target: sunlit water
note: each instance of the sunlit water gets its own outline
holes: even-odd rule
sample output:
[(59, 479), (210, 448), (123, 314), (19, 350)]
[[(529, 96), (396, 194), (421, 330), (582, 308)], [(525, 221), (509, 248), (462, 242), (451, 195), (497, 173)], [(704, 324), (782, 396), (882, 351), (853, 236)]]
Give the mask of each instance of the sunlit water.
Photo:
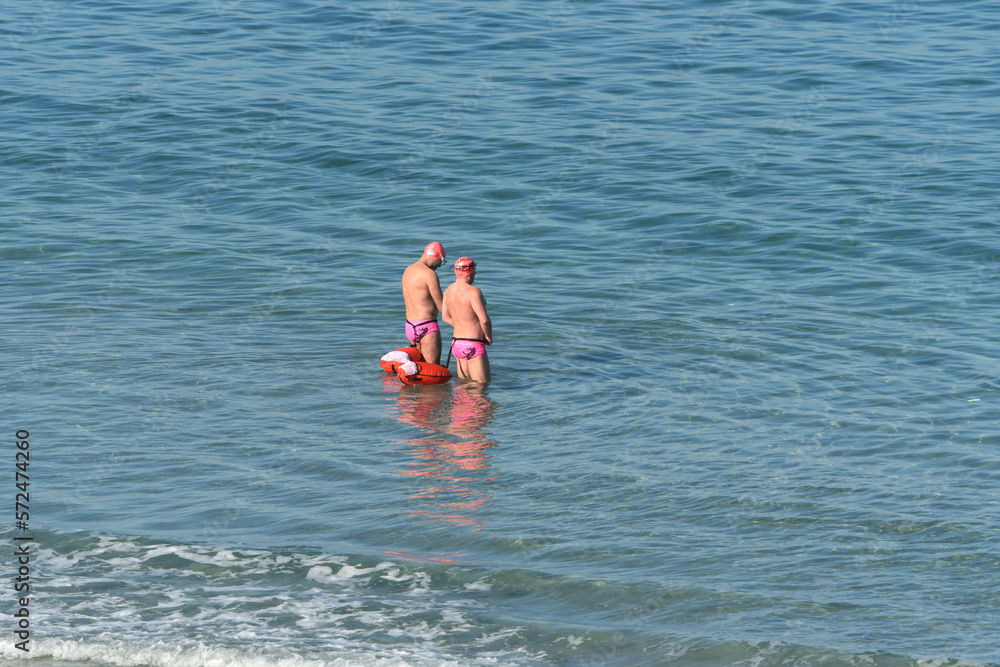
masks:
[[(998, 7), (984, 2), (704, 2), (669, 8), (653, 2), (351, 3), (234, 1), (139, 4), (64, 1), (0, 4), (0, 99), (3, 415), (12, 483), (16, 429), (31, 431), (31, 653), (15, 649), (15, 618), (3, 621), (0, 658), (43, 665), (849, 665), (1000, 664), (997, 572), (1000, 565), (997, 298)], [(399, 275), (430, 239), (476, 260), (495, 330), (489, 388), (460, 383), (410, 389), (378, 369), (379, 356), (404, 344)], [(25, 536), (9, 516), (5, 537)]]

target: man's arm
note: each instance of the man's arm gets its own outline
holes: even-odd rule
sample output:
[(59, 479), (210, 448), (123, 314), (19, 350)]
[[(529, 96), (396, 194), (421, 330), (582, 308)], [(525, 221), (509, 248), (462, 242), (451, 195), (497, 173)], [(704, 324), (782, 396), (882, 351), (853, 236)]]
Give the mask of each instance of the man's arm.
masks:
[(445, 297), (442, 297), (442, 305), (440, 310), (443, 321), (448, 324), (454, 327), (454, 324), (450, 313), (447, 306), (447, 299), (445, 294)]
[(477, 289), (477, 293), (471, 304), (475, 313), (479, 320), (487, 345), (492, 345), (492, 324), (486, 309), (486, 303), (481, 290)]
[(428, 280), (427, 284), (428, 290), (438, 311), (442, 313), (444, 312), (443, 296), (440, 286), (439, 278), (436, 273), (432, 273), (432, 275)]

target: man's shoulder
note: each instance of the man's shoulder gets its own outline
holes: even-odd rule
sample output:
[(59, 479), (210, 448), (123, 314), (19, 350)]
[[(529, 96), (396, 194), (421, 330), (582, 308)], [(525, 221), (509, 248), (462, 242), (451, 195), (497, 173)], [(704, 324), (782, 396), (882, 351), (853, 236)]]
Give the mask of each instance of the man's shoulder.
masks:
[(462, 284), (460, 295), (464, 302), (472, 304), (476, 302), (484, 302), (485, 300), (481, 289), (472, 284)]
[(433, 270), (426, 266), (422, 262), (418, 261), (408, 266), (403, 273), (404, 278), (410, 276), (419, 275), (426, 276), (427, 272), (434, 274)]

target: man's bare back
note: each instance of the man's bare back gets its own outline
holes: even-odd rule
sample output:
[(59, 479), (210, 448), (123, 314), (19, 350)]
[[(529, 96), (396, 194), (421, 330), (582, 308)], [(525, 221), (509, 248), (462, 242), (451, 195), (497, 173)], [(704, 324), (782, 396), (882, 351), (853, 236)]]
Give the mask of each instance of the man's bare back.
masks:
[(435, 270), (445, 263), (445, 251), (439, 242), (432, 242), (426, 247), (421, 259), (406, 268), (402, 277), (402, 289), (405, 305), (406, 321), (405, 332), (410, 342), (418, 348), (426, 361), (436, 364), (440, 363), (441, 340), (436, 318), (443, 305), (443, 298), (438, 277)]
[(445, 308), (450, 317), (456, 338), (465, 338), (473, 340), (482, 340), (487, 344), (492, 344), (492, 338), (489, 324), (491, 323), (485, 309), (486, 301), (480, 289), (468, 283), (457, 282), (449, 286), (445, 293)]
[(406, 320), (435, 319), (440, 311), (441, 293), (439, 279), (435, 271), (425, 266), (421, 260), (407, 267), (402, 278), (402, 288), (406, 311)]

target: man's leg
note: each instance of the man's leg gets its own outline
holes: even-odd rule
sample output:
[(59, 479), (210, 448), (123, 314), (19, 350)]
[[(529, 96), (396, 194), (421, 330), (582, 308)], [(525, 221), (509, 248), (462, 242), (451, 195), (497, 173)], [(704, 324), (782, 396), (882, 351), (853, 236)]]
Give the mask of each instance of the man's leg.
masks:
[(431, 363), (440, 365), (441, 341), (441, 337), (439, 332), (429, 332), (422, 337), (417, 346), (421, 353), (425, 361)]
[(477, 382), (488, 383), (491, 378), (490, 367), (487, 354), (485, 354), (469, 360), (459, 360), (459, 377), (466, 378)]

